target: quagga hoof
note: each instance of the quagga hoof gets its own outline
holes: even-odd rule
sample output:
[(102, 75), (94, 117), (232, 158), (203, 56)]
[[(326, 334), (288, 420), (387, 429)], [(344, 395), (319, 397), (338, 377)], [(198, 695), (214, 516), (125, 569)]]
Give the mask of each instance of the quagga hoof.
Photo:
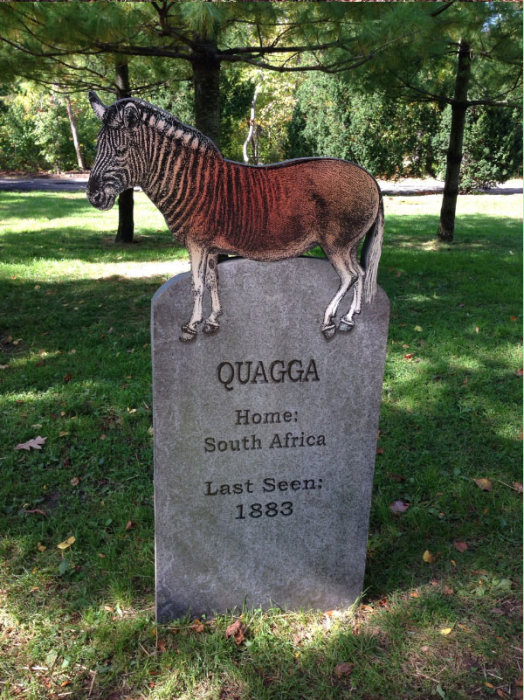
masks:
[(220, 327), (218, 323), (214, 323), (207, 321), (206, 321), (203, 327), (203, 332), (208, 335), (212, 335), (216, 334), (219, 330)]
[(197, 335), (197, 331), (191, 328), (187, 324), (181, 327), (182, 332), (178, 338), (183, 342), (190, 342), (195, 339)]
[(355, 325), (353, 321), (346, 321), (342, 319), (340, 321), (339, 327), (339, 331), (346, 332), (348, 332), (352, 330), (354, 326)]
[(336, 332), (336, 328), (335, 324), (331, 324), (322, 328), (322, 332), (326, 340), (329, 340), (334, 337)]

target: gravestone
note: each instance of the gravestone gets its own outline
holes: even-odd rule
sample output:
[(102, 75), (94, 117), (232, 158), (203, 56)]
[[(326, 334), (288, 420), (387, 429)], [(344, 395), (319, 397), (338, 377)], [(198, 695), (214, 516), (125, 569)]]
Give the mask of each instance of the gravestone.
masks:
[(156, 292), (152, 305), (155, 483), (156, 595), (157, 619), (164, 623), (190, 612), (195, 615), (218, 613), (240, 606), (327, 609), (351, 606), (362, 590), (389, 311), (387, 296), (379, 287), (373, 303), (364, 305), (353, 330), (326, 341), (320, 331), (324, 308), (338, 286), (339, 278), (327, 260), (299, 258), (266, 264), (236, 258), (219, 265), (224, 314), (221, 329), (216, 335), (201, 335), (192, 343), (179, 342), (180, 329), (187, 317), (187, 300), (192, 290), (189, 272), (171, 279)]

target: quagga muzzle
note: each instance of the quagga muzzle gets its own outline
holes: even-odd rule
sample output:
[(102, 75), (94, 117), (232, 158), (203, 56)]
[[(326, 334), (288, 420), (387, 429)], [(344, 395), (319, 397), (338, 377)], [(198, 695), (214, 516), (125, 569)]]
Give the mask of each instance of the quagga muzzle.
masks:
[[(198, 131), (181, 123), (168, 113), (138, 99), (122, 99), (106, 107), (93, 91), (88, 94), (94, 111), (104, 124), (98, 138), (98, 149), (87, 187), (87, 195), (93, 206), (103, 210), (111, 209), (118, 194), (133, 186), (140, 186), (162, 213), (172, 234), (189, 249), (195, 300), (191, 317), (182, 328), (181, 341), (193, 340), (202, 321), (202, 299), (206, 285), (210, 291), (212, 310), (202, 327), (205, 334), (218, 331), (221, 308), (218, 291), (217, 256), (222, 252), (260, 261), (275, 261), (300, 255), (317, 245), (321, 246), (340, 277), (340, 287), (326, 309), (321, 330), (326, 338), (332, 338), (337, 328), (335, 317), (340, 302), (350, 288), (355, 287), (350, 310), (339, 320), (338, 329), (345, 332), (353, 327), (355, 314), (360, 312), (362, 300), (370, 303), (374, 297), (384, 229), (383, 204), (380, 190), (374, 178), (362, 168), (350, 162), (332, 158), (303, 158), (265, 166), (248, 166), (225, 159), (212, 141)], [(360, 264), (357, 260), (358, 245), (365, 238)]]

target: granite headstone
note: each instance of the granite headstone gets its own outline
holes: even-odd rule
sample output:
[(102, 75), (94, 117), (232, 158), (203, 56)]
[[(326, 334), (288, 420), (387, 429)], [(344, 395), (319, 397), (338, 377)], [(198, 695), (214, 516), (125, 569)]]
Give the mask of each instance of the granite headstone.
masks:
[(324, 308), (340, 281), (328, 261), (312, 258), (299, 258), (267, 264), (237, 258), (219, 265), (225, 323), (216, 335), (201, 335), (192, 343), (179, 342), (180, 328), (185, 321), (192, 280), (189, 272), (175, 277), (158, 289), (152, 304), (155, 484), (156, 618), (163, 623), (186, 614), (218, 613), (241, 606), (328, 609), (350, 606), (361, 593), (365, 566), (368, 527), (390, 303), (380, 287), (372, 304), (364, 304), (358, 322), (350, 333), (338, 333), (328, 342), (320, 332)]

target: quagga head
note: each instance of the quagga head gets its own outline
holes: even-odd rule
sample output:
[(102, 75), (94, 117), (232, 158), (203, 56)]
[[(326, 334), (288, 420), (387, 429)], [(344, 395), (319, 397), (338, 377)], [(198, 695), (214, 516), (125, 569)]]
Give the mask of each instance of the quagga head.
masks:
[(110, 106), (105, 106), (95, 92), (89, 91), (89, 99), (95, 115), (102, 121), (103, 125), (98, 137), (96, 158), (92, 167), (87, 187), (87, 197), (92, 205), (101, 210), (107, 210), (112, 207), (117, 196), (125, 190), (141, 183), (145, 173), (145, 161), (143, 149), (140, 144), (140, 111), (132, 99), (120, 100)]

